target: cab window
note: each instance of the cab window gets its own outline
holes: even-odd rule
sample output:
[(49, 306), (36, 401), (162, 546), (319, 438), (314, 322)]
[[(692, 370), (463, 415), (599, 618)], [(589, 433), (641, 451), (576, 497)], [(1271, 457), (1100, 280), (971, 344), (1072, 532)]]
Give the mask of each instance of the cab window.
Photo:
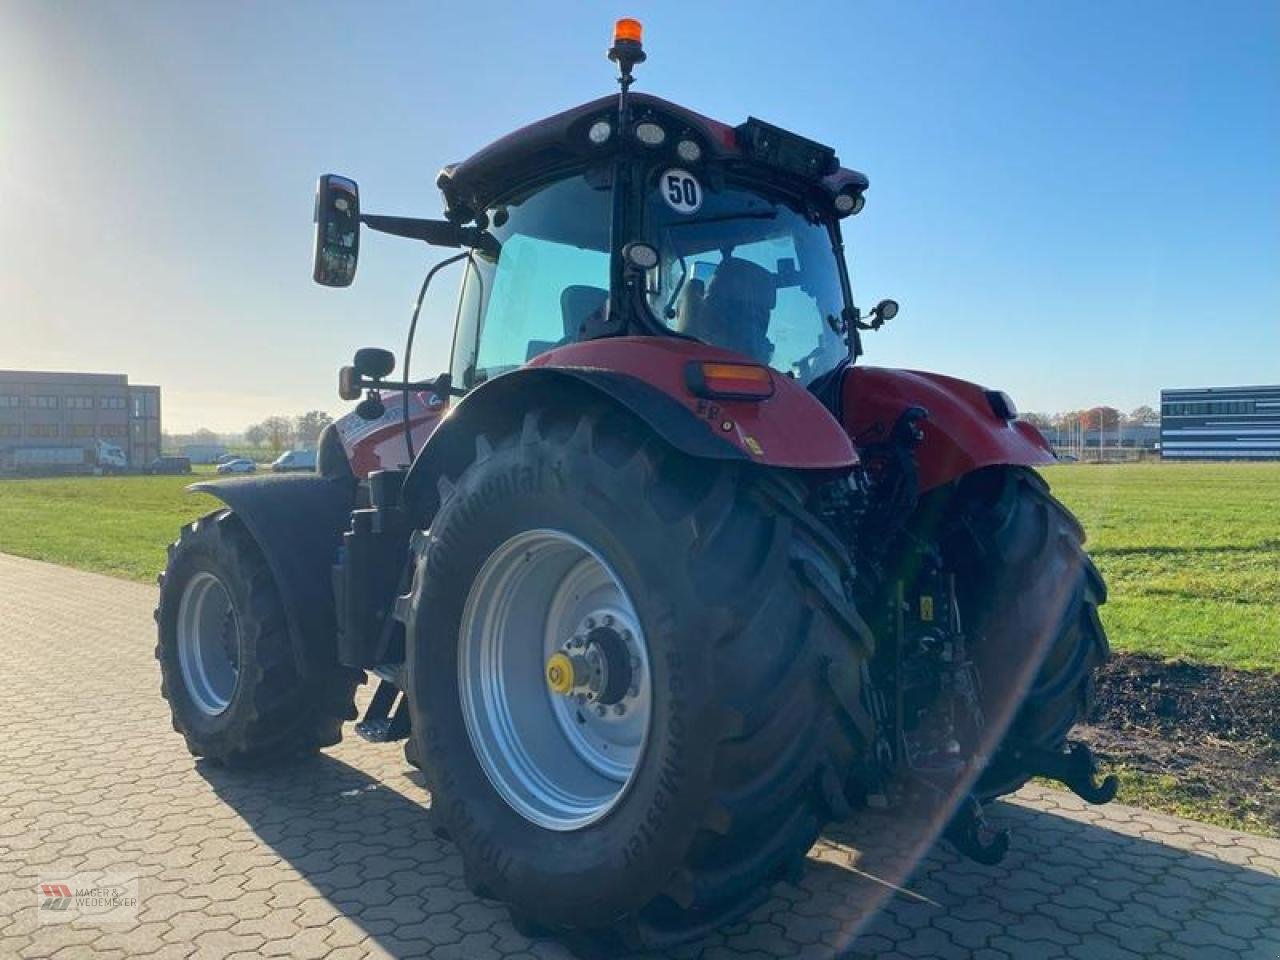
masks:
[(607, 307), (609, 278), (608, 235), (610, 192), (593, 186), (581, 175), (554, 182), (488, 211), (492, 232), (501, 246), (496, 256), (475, 252), (465, 273), (451, 367), (454, 382), (466, 389), (521, 366), (545, 351), (580, 339), (584, 324)]

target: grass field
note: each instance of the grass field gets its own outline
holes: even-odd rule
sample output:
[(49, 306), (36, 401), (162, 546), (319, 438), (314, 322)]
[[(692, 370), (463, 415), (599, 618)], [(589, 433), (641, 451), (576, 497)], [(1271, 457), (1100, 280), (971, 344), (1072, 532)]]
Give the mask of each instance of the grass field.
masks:
[(165, 564), (166, 548), (182, 525), (217, 506), (209, 495), (185, 493), (185, 488), (200, 477), (184, 476), (127, 476), (119, 477), (83, 477), (0, 480), (0, 551), (151, 583)]
[(1115, 649), (1242, 668), (1280, 671), (1280, 464), (1152, 464), (1058, 466), (1044, 471), (1056, 494), (1078, 515), (1089, 534), (1088, 548), (1108, 582), (1111, 597), (1101, 613)]
[[(1115, 648), (1229, 666), (1280, 671), (1280, 464), (1130, 464), (1109, 466), (1063, 465), (1045, 471), (1057, 495), (1076, 512), (1090, 534), (1089, 548), (1109, 582), (1111, 597), (1102, 614)], [(0, 480), (0, 550), (143, 581), (153, 581), (179, 526), (215, 506), (211, 497), (184, 493), (189, 477), (88, 478)]]

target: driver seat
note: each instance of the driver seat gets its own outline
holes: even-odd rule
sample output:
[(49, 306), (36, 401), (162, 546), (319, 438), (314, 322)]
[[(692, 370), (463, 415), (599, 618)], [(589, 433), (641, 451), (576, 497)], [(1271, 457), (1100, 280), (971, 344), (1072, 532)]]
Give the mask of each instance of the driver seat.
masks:
[(776, 304), (777, 288), (774, 275), (768, 269), (748, 260), (729, 256), (720, 263), (708, 284), (697, 318), (697, 329), (689, 332), (705, 341), (744, 353), (763, 363), (770, 363), (774, 346), (766, 336), (772, 312)]
[(575, 284), (565, 287), (560, 296), (560, 300), (564, 337), (560, 344), (576, 342), (582, 338), (583, 332), (589, 320), (605, 309), (608, 298), (608, 290), (590, 285)]

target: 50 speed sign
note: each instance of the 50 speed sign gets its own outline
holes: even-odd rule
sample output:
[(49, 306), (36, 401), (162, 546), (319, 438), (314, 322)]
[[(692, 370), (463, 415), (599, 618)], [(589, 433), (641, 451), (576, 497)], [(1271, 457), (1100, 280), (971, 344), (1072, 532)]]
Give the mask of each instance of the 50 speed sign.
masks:
[(659, 191), (667, 205), (676, 212), (683, 214), (692, 214), (700, 208), (702, 203), (702, 189), (698, 180), (691, 174), (683, 169), (673, 168), (662, 173), (659, 182)]

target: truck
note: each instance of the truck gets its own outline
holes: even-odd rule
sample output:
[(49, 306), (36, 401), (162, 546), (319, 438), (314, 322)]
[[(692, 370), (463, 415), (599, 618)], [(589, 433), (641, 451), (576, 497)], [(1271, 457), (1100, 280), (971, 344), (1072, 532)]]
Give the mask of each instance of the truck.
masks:
[(21, 447), (14, 448), (9, 455), (9, 468), (12, 472), (25, 475), (46, 475), (109, 474), (127, 471), (129, 467), (128, 456), (120, 446), (99, 439), (92, 447), (49, 446)]

